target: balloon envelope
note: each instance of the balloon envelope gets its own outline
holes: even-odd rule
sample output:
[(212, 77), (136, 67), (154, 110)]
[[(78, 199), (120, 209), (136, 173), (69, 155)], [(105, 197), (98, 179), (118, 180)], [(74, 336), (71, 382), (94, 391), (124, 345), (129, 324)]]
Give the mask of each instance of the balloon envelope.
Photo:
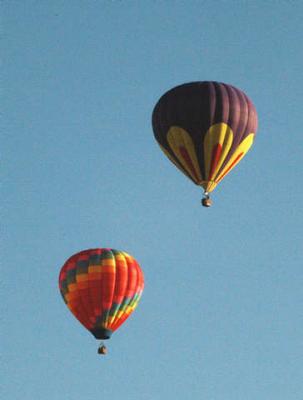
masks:
[(112, 249), (97, 248), (83, 251), (76, 254), (69, 258), (62, 267), (59, 277), (59, 286), (62, 297), (70, 310), (79, 321), (98, 339), (108, 339), (115, 330), (129, 317), (136, 307), (143, 291), (144, 285), (144, 279), (142, 270), (136, 260), (131, 256), (124, 252)]
[(188, 177), (196, 184), (202, 186), (206, 192), (212, 192), (217, 185), (237, 164), (247, 152), (252, 145), (257, 128), (257, 114), (254, 106), (248, 97), (241, 90), (223, 83), (203, 81), (205, 82), (194, 82), (175, 87), (163, 95), (155, 106), (152, 117), (152, 123), (155, 137), (166, 156)]

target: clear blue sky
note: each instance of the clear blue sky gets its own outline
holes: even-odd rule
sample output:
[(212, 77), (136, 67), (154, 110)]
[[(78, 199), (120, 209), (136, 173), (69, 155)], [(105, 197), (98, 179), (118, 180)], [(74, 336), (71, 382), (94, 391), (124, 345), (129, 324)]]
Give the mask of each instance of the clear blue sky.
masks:
[[(303, 7), (300, 1), (56, 1), (28, 1), (2, 1), (2, 28), (4, 55), (2, 70), (2, 92), (4, 100), (2, 148), (4, 167), (2, 197), (3, 232), (1, 285), (2, 355), (3, 398), (10, 400), (96, 400), (173, 400), (177, 399), (238, 400), (301, 400), (303, 395), (302, 196), (302, 98), (303, 89), (302, 20)], [(164, 92), (175, 85), (194, 80), (219, 80), (243, 89), (255, 103), (259, 116), (259, 132), (252, 149), (241, 163), (218, 187), (213, 195), (214, 205), (210, 210), (200, 206), (201, 192), (164, 157), (153, 137), (150, 119), (154, 104)], [(97, 342), (73, 317), (64, 304), (57, 288), (58, 273), (65, 260), (75, 252), (92, 247), (111, 247), (127, 251), (139, 261), (145, 273), (146, 288), (138, 309), (109, 342), (109, 355), (102, 359), (96, 355)]]

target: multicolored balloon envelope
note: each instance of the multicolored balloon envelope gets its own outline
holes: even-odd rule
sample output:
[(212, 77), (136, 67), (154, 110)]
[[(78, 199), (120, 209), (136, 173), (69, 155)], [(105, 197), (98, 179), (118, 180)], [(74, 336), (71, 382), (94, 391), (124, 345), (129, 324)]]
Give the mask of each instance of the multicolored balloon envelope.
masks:
[(84, 250), (76, 254), (69, 258), (62, 267), (59, 277), (59, 286), (62, 297), (70, 310), (79, 321), (94, 335), (96, 339), (109, 339), (112, 333), (120, 327), (136, 308), (143, 291), (144, 285), (144, 278), (143, 273), (139, 265), (135, 259), (127, 253), (113, 249), (103, 248)]
[[(153, 128), (155, 137), (166, 156), (189, 178), (196, 184), (204, 188), (206, 199), (209, 199), (209, 193), (213, 191), (219, 182), (232, 170), (248, 151), (252, 144), (257, 130), (257, 114), (254, 106), (248, 97), (241, 90), (223, 83), (203, 81), (205, 82), (194, 82), (175, 87), (163, 95), (155, 106), (152, 117)], [(211, 202), (207, 202), (203, 205), (209, 206)]]

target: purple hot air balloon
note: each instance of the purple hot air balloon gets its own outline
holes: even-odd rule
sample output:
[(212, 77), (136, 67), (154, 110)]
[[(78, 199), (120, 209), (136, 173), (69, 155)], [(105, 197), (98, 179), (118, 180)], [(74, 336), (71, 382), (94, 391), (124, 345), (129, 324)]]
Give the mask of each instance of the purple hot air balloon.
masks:
[(217, 185), (238, 163), (244, 156), (252, 145), (256, 133), (258, 122), (256, 110), (250, 99), (240, 90), (230, 85), (218, 82), (204, 81), (183, 84), (170, 90), (161, 97), (154, 109), (152, 117), (152, 123), (155, 137), (166, 156), (188, 177), (196, 184), (204, 188), (205, 198), (201, 201), (204, 206), (211, 206), (209, 195)]

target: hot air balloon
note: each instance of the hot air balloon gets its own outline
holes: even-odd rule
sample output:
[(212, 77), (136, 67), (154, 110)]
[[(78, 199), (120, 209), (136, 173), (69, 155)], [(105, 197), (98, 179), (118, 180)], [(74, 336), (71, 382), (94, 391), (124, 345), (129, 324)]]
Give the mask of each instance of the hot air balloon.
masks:
[(203, 81), (183, 84), (168, 91), (160, 99), (153, 110), (152, 121), (154, 135), (165, 155), (189, 178), (197, 185), (202, 186), (204, 190), (204, 197), (201, 203), (208, 208), (212, 203), (209, 195), (223, 178), (234, 168), (247, 152), (252, 145), (256, 132), (258, 123), (256, 110), (250, 99), (240, 90), (230, 85), (217, 82)]
[[(105, 340), (110, 338), (112, 333), (118, 329), (126, 320), (136, 308), (143, 291), (144, 285), (144, 278), (142, 270), (136, 260), (130, 255), (125, 252), (106, 248), (96, 248), (82, 251), (74, 255), (67, 260), (60, 271), (59, 280), (59, 287), (63, 299), (74, 316), (80, 321), (83, 326), (91, 332), (96, 339)], [(102, 341), (97, 353), (102, 354), (106, 354), (107, 350)]]

